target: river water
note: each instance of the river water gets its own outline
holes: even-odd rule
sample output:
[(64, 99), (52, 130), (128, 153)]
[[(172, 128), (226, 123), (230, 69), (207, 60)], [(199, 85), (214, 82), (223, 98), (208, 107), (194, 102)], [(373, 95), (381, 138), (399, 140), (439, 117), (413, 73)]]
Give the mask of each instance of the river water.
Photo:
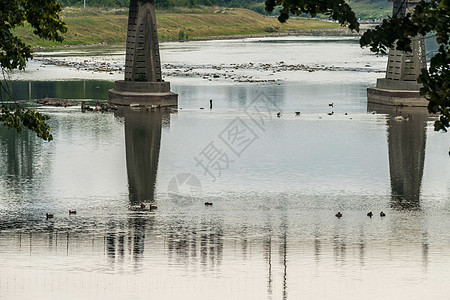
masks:
[[(174, 43), (162, 43), (161, 50), (165, 79), (179, 95), (179, 109), (145, 110), (121, 109), (114, 113), (82, 113), (79, 107), (36, 107), (49, 115), (54, 141), (44, 143), (28, 132), (20, 134), (0, 128), (0, 299), (353, 299), (448, 299), (450, 271), (450, 170), (448, 134), (433, 132), (433, 120), (423, 109), (393, 108), (367, 105), (366, 90), (384, 75), (386, 57), (378, 57), (359, 47), (355, 38), (282, 37), (274, 38)], [(114, 80), (123, 79), (123, 47), (87, 47), (39, 52), (26, 71), (11, 73), (13, 97), (34, 107), (37, 98), (58, 97), (91, 103), (105, 102)], [(396, 115), (411, 116), (408, 121), (394, 121)], [(69, 215), (69, 210), (77, 210), (77, 215)], [(54, 218), (46, 219), (46, 213), (54, 214)], [(339, 210), (343, 218), (334, 217)]]

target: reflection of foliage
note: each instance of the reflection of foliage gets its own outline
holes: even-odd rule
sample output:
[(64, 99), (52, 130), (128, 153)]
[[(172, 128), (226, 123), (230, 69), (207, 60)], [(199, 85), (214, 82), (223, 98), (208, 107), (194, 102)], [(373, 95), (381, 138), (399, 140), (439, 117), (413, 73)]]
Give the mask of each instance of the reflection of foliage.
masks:
[(45, 122), (50, 118), (46, 115), (44, 115), (31, 109), (24, 109), (18, 106), (11, 109), (4, 105), (0, 109), (0, 121), (5, 126), (9, 128), (15, 128), (19, 132), (21, 132), (23, 126), (37, 133), (37, 136), (45, 140), (49, 141), (53, 139), (52, 135), (50, 133), (50, 128)]
[(282, 6), (278, 19), (280, 22), (284, 22), (289, 18), (289, 14), (301, 15), (302, 14), (307, 14), (313, 17), (321, 13), (327, 15), (331, 19), (338, 21), (341, 25), (348, 25), (349, 29), (355, 30), (359, 30), (359, 24), (354, 13), (348, 4), (343, 0), (329, 0), (325, 1), (309, 0), (266, 0), (265, 3), (266, 7), (266, 11), (270, 13), (274, 10), (276, 6)]
[[(40, 1), (24, 0), (0, 1), (0, 64), (3, 74), (3, 78), (5, 78), (5, 71), (16, 69), (24, 69), (26, 65), (26, 61), (32, 57), (31, 48), (11, 32), (14, 28), (23, 25), (27, 22), (34, 28), (34, 34), (44, 39), (56, 41), (62, 41), (61, 33), (65, 33), (67, 29), (65, 25), (60, 18), (59, 13), (62, 7), (54, 0), (44, 0)], [(49, 127), (45, 122), (48, 117), (34, 111), (21, 108), (12, 98), (4, 81), (0, 83), (0, 93), (5, 92), (10, 100), (14, 102), (10, 109), (3, 103), (0, 114), (0, 120), (4, 126), (17, 129), (19, 132), (22, 128), (22, 125), (36, 132), (38, 136), (46, 140), (51, 140), (52, 136), (49, 132)]]
[(395, 16), (385, 20), (373, 30), (368, 30), (362, 37), (360, 41), (361, 46), (370, 46), (371, 51), (384, 53), (395, 44), (397, 49), (407, 51), (411, 51), (411, 38), (419, 34), (424, 35), (428, 33), (435, 33), (439, 47), (438, 51), (430, 61), (430, 66), (428, 70), (424, 69), (418, 79), (419, 83), (424, 85), (419, 92), (429, 100), (428, 109), (430, 113), (441, 113), (440, 119), (435, 122), (435, 130), (441, 130), (446, 131), (449, 126), (450, 116), (450, 46), (449, 42), (450, 38), (450, 0), (433, 0), (426, 2), (422, 0), (415, 8), (412, 14), (407, 14), (403, 19)]
[(137, 76), (135, 80), (138, 81), (142, 82), (147, 81), (146, 73), (137, 73)]

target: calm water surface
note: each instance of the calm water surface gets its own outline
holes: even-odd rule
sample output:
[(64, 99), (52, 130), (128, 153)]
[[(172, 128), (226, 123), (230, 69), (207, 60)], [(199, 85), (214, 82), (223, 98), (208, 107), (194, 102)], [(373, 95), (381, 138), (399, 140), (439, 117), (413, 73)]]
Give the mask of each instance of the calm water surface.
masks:
[[(179, 109), (153, 111), (122, 109), (115, 113), (82, 113), (78, 107), (66, 108), (39, 107), (49, 115), (55, 141), (46, 144), (30, 133), (19, 134), (0, 127), (0, 299), (381, 299), (448, 299), (450, 272), (450, 173), (448, 134), (434, 133), (431, 118), (421, 109), (399, 109), (367, 105), (366, 91), (383, 73), (387, 57), (378, 57), (360, 49), (356, 39), (299, 37), (162, 44), (161, 53), (167, 79), (179, 96)], [(32, 103), (40, 97), (62, 97), (79, 101), (106, 101), (107, 91), (123, 74), (79, 70), (75, 68), (42, 64), (42, 58), (63, 59), (69, 62), (89, 60), (123, 67), (123, 48), (81, 48), (68, 51), (42, 52), (26, 72), (12, 74), (14, 97)], [(273, 70), (282, 60), (285, 65), (323, 66), (321, 70)], [(261, 82), (237, 82), (221, 75), (232, 70), (240, 76), (252, 76)], [(410, 121), (394, 121), (397, 114), (412, 115)], [(158, 210), (140, 209), (140, 203), (158, 205)], [(200, 76), (180, 76), (189, 68), (199, 72)], [(250, 67), (269, 63), (272, 68)], [(54, 213), (54, 218), (46, 220), (45, 213)], [(339, 210), (344, 214), (340, 220), (334, 216)], [(368, 211), (374, 211), (374, 218), (366, 217)], [(203, 74), (220, 74), (217, 79)], [(246, 65), (237, 70), (231, 64)], [(72, 209), (78, 210), (76, 215), (67, 214)]]

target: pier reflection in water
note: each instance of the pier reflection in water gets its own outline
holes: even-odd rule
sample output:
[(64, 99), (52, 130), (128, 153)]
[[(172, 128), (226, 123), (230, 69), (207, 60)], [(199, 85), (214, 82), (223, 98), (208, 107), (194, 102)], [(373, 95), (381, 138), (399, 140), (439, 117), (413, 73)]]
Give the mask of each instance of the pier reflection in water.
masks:
[[(427, 122), (431, 121), (430, 115), (425, 107), (407, 107), (391, 106), (368, 103), (368, 110), (387, 115), (387, 132), (391, 189), (391, 207), (396, 210), (421, 210), (420, 202), (423, 173), (424, 169), (426, 142)], [(402, 226), (399, 226), (394, 230), (416, 232), (417, 241), (421, 241), (422, 251), (422, 261), (426, 269), (428, 265), (429, 255), (429, 239), (427, 230), (422, 229), (424, 221), (416, 223), (411, 222)]]
[(431, 120), (428, 113), (427, 109), (423, 107), (401, 107), (371, 104), (368, 104), (368, 110), (383, 114), (387, 114), (388, 126), (387, 133), (389, 157), (389, 165), (392, 196), (392, 207), (399, 209), (409, 209), (420, 208), (420, 197), (425, 157), (427, 122)]
[[(146, 239), (151, 239), (155, 237), (152, 232), (155, 220), (155, 214), (150, 211), (149, 206), (155, 204), (155, 197), (154, 197), (158, 166), (161, 138), (162, 125), (164, 120), (165, 127), (170, 125), (170, 112), (166, 109), (155, 109), (149, 110), (138, 108), (120, 107), (115, 116), (123, 119), (125, 134), (125, 148), (127, 172), (128, 176), (129, 200), (129, 216), (126, 222), (126, 228), (119, 228), (113, 223), (110, 228), (106, 238), (107, 244), (107, 253), (113, 263), (117, 256), (122, 260), (124, 256), (126, 247), (133, 255), (133, 259), (137, 261), (141, 260), (145, 249)], [(141, 204), (145, 205), (145, 209), (141, 207)]]
[(125, 108), (121, 107), (119, 112), (114, 115), (124, 118), (126, 156), (129, 192), (130, 192), (130, 201), (131, 205), (138, 205), (144, 202), (149, 202), (154, 203), (154, 192), (157, 174), (160, 149), (162, 124), (163, 118), (169, 120), (165, 126), (170, 126), (170, 122), (169, 111), (162, 109), (153, 109), (149, 111), (145, 109), (140, 109)]

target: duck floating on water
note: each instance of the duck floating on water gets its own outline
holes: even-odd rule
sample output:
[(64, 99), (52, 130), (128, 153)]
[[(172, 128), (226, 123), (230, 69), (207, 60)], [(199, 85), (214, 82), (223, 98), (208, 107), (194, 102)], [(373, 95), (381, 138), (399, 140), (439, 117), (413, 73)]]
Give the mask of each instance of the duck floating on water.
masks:
[(76, 215), (77, 214), (76, 210), (69, 210), (69, 215)]
[(385, 213), (381, 211), (380, 213), (380, 217), (384, 217), (387, 215)]
[(214, 204), (210, 202), (205, 202), (205, 206), (211, 206)]
[(373, 215), (373, 214), (371, 210), (368, 214), (367, 212), (367, 217), (368, 215), (371, 219)]
[(337, 218), (341, 218), (343, 216), (341, 212), (339, 212), (335, 215)]
[[(149, 211), (156, 210), (158, 207), (155, 205), (149, 204), (148, 209)], [(141, 203), (140, 206), (141, 209), (144, 210), (148, 207), (146, 205), (145, 203)]]
[(54, 215), (52, 214), (46, 213), (46, 218), (47, 220), (51, 218), (54, 218)]

